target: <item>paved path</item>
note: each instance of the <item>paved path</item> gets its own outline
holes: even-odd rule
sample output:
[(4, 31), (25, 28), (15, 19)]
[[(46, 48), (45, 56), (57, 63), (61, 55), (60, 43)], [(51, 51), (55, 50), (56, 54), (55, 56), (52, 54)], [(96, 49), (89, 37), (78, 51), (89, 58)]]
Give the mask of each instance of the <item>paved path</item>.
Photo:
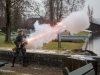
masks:
[(26, 67), (21, 66), (23, 65), (15, 64), (15, 67), (11, 67), (11, 63), (10, 63), (8, 64), (7, 64), (4, 66), (0, 68), (1, 71), (5, 70), (3, 71), (12, 71), (20, 73), (24, 73), (32, 75), (63, 75), (62, 70), (57, 68), (51, 67), (46, 67), (35, 65), (31, 66), (33, 65)]

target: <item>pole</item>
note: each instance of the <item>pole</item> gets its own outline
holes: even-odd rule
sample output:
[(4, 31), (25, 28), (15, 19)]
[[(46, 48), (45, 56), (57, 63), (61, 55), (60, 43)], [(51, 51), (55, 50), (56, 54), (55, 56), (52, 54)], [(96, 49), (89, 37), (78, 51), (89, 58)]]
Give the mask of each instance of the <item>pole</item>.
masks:
[(59, 32), (58, 35), (58, 48), (61, 48), (61, 37)]

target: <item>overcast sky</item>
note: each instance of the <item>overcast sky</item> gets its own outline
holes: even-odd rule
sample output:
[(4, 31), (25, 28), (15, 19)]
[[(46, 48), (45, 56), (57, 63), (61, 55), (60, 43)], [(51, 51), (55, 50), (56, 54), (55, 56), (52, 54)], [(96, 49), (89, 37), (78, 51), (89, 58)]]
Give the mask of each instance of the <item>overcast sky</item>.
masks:
[(100, 0), (86, 0), (85, 7), (86, 11), (88, 7), (88, 5), (92, 8), (93, 6), (93, 10), (94, 14), (93, 12), (93, 17), (95, 20), (93, 21), (100, 24)]

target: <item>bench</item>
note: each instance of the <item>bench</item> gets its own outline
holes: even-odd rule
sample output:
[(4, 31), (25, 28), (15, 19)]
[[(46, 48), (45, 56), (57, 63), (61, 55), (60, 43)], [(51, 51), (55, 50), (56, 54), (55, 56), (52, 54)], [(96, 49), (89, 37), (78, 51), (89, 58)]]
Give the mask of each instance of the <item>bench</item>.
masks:
[(67, 67), (66, 66), (63, 70), (63, 74), (66, 75), (96, 75), (95, 71), (92, 65), (92, 63), (90, 63), (86, 65), (75, 70), (71, 72), (70, 73)]
[(5, 66), (5, 64), (9, 64), (6, 62), (0, 62), (0, 67)]

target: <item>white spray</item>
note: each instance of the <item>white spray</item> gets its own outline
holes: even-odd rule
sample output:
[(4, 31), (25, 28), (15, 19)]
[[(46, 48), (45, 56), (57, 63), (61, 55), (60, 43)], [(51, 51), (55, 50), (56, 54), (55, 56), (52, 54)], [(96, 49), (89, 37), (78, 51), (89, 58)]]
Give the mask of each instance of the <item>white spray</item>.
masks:
[(57, 38), (58, 33), (60, 33), (66, 30), (70, 32), (72, 34), (77, 34), (77, 33), (86, 29), (89, 28), (90, 22), (89, 24), (89, 19), (87, 13), (83, 11), (76, 11), (78, 12), (73, 12), (68, 16), (65, 18), (61, 20), (62, 21), (58, 23), (55, 27), (51, 27), (50, 24), (42, 24), (41, 26), (37, 20), (34, 25), (35, 26), (35, 30), (36, 30), (34, 33), (30, 34), (29, 38), (27, 39), (31, 39), (34, 38), (34, 39), (30, 41), (27, 47), (32, 48), (39, 48), (43, 47), (43, 44), (46, 43), (47, 43)]

